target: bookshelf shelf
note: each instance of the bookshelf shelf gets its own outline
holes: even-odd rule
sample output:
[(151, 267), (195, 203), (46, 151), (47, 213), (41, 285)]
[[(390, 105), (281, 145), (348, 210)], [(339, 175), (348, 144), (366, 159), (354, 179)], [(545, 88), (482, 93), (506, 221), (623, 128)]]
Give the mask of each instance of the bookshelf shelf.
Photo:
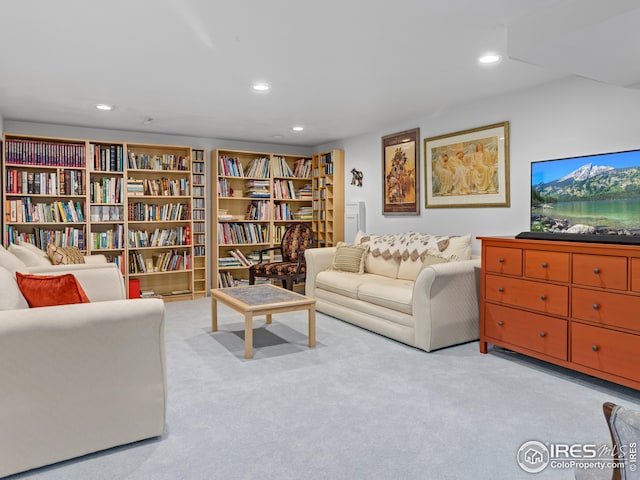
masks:
[[(204, 235), (205, 200), (193, 200), (203, 198), (206, 188), (204, 169), (204, 151), (185, 146), (159, 145), (3, 134), (3, 175), (7, 181), (3, 189), (3, 221), (4, 245), (26, 241), (45, 249), (49, 241), (61, 246), (77, 245), (83, 252), (104, 254), (109, 260), (119, 265), (127, 287), (129, 278), (138, 278), (141, 291), (152, 291), (168, 301), (195, 297), (195, 272), (206, 281), (207, 263), (195, 258), (195, 250), (204, 253), (204, 237), (196, 243), (194, 235)], [(189, 244), (158, 247), (128, 247), (129, 230), (144, 230), (151, 236), (155, 229), (180, 229)], [(55, 203), (68, 204), (80, 221), (12, 221), (13, 209), (27, 210), (40, 208), (39, 214)], [(172, 251), (180, 254), (181, 269), (143, 273), (134, 270), (132, 254), (139, 254), (144, 262), (157, 260), (154, 255), (164, 254), (168, 257)], [(129, 192), (129, 179), (148, 185), (169, 186), (169, 192), (181, 192), (174, 195), (134, 195)], [(151, 211), (172, 210), (165, 220), (136, 220), (130, 209), (146, 207)], [(200, 232), (196, 233), (192, 216), (197, 207), (200, 224)], [(197, 178), (194, 182), (197, 168), (202, 170)], [(200, 291), (206, 291), (206, 285), (200, 284)], [(139, 168), (148, 165), (156, 168)]]

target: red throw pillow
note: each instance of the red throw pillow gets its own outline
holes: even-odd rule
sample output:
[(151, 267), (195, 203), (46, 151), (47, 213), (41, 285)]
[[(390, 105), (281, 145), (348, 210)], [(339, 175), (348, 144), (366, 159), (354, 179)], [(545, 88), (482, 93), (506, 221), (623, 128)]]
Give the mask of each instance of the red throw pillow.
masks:
[(36, 307), (55, 306), (60, 305), (84, 303), (90, 303), (90, 301), (74, 274), (54, 275), (49, 276), (41, 275), (22, 274), (16, 271), (16, 277), (19, 288), (31, 308)]

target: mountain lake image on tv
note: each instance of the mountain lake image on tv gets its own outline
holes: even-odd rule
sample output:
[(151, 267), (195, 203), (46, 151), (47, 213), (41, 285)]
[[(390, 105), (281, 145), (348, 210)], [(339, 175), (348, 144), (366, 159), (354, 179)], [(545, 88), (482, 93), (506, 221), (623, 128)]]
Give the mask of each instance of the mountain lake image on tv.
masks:
[(616, 235), (640, 235), (640, 150), (627, 151), (553, 160), (537, 161), (531, 162), (531, 232), (557, 232)]

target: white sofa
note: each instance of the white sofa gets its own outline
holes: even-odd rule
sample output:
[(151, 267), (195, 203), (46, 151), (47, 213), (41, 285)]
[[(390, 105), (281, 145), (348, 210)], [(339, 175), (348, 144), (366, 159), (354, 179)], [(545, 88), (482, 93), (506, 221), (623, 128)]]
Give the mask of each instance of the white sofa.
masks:
[(166, 395), (166, 374), (164, 332), (164, 303), (157, 299), (126, 300), (122, 276), (115, 264), (48, 267), (45, 275), (74, 273), (92, 303), (35, 308), (28, 307), (15, 282), (16, 265), (24, 273), (35, 273), (9, 257), (4, 248), (0, 249), (0, 413), (0, 477), (163, 434), (165, 427)]
[(479, 339), (479, 279), (480, 259), (471, 257), (471, 241), (469, 236), (457, 237), (435, 236), (408, 232), (404, 234), (376, 236), (358, 235), (355, 243), (369, 246), (364, 258), (363, 274), (337, 270), (332, 265), (338, 247), (306, 249), (306, 271), (305, 294), (316, 298), (316, 310), (409, 345), (428, 351)]

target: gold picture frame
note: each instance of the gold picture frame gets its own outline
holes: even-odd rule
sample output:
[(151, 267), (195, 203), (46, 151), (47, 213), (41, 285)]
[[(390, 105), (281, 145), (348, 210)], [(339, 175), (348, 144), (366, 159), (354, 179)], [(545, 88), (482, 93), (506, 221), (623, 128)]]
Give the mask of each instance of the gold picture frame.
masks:
[(425, 183), (425, 208), (497, 207), (510, 207), (509, 176), (509, 122), (504, 122), (424, 139)]
[(419, 155), (420, 137), (419, 128), (382, 136), (382, 169), (383, 215), (418, 215), (420, 203), (419, 196)]

